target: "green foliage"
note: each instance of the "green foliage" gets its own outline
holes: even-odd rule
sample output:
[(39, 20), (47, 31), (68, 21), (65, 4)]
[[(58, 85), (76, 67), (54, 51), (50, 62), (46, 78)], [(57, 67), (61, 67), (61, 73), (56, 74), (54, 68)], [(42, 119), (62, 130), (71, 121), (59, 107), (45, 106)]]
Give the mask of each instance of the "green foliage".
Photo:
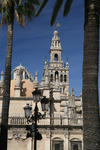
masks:
[(64, 14), (62, 15), (67, 16), (70, 10), (73, 0), (68, 0), (65, 2), (64, 9)]
[(19, 25), (23, 26), (21, 27), (25, 26), (25, 24), (26, 18), (30, 20), (31, 19), (35, 16), (35, 7), (39, 6), (40, 5), (39, 0), (1, 0), (0, 7), (1, 18), (0, 19), (0, 25), (2, 25), (8, 22), (8, 21), (11, 16), (10, 10), (13, 6), (14, 8), (14, 13), (16, 14), (14, 14)]
[(35, 16), (39, 16), (40, 13), (45, 6), (47, 4), (48, 0), (44, 0), (43, 3), (42, 2), (38, 11), (37, 11)]
[[(53, 11), (50, 23), (51, 26), (54, 24), (59, 11), (63, 3), (63, 0), (56, 0), (56, 1)], [(65, 4), (64, 5), (64, 11), (63, 15), (66, 16), (67, 16), (70, 10), (73, 0), (66, 0)]]
[(57, 0), (54, 7), (51, 19), (50, 23), (52, 27), (52, 25), (53, 25), (55, 21), (59, 11), (62, 5), (63, 1), (64, 0)]

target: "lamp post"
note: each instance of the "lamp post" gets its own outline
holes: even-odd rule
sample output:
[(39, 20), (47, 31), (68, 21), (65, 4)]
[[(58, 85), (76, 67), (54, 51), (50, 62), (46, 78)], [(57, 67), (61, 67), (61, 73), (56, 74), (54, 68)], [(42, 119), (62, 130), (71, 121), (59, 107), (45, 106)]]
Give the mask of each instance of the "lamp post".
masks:
[[(25, 116), (27, 119), (27, 123), (31, 122), (32, 124), (30, 129), (29, 127), (30, 132), (29, 137), (32, 137), (32, 142), (34, 138), (34, 150), (36, 150), (37, 146), (37, 140), (41, 140), (42, 139), (42, 135), (40, 134), (38, 130), (37, 121), (41, 119), (45, 119), (46, 112), (48, 108), (48, 105), (47, 105), (49, 101), (45, 96), (41, 99), (40, 96), (41, 98), (41, 91), (37, 89), (36, 90), (32, 92), (33, 96), (33, 99), (35, 103), (34, 114), (32, 114), (32, 106), (28, 106), (30, 105), (28, 103), (27, 106), (24, 107)], [(41, 102), (42, 109), (44, 112), (44, 114), (41, 114), (39, 111), (37, 104), (40, 100)], [(32, 145), (32, 150), (33, 150), (33, 146)]]

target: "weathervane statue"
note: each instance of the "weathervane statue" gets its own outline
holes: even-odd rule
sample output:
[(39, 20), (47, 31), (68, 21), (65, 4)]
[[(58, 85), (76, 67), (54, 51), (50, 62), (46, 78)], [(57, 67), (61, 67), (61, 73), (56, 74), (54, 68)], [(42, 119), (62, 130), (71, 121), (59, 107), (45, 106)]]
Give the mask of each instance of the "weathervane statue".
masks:
[(56, 23), (55, 26), (55, 30), (57, 30), (57, 27), (60, 27), (60, 23)]

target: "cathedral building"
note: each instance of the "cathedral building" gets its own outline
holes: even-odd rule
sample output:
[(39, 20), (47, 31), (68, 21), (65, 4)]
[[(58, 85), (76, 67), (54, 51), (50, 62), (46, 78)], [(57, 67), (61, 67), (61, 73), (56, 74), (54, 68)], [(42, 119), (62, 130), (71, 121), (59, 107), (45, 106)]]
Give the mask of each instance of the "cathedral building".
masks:
[[(51, 43), (50, 52), (50, 62), (46, 58), (44, 65), (43, 73), (42, 78), (40, 84), (38, 81), (38, 75), (36, 71), (35, 78), (28, 72), (26, 68), (21, 65), (17, 66), (12, 73), (11, 88), (11, 93), (9, 115), (8, 145), (8, 150), (33, 150), (34, 141), (31, 137), (27, 138), (27, 132), (26, 128), (27, 122), (24, 113), (24, 108), (27, 104), (32, 107), (33, 114), (34, 112), (34, 108), (35, 104), (33, 99), (32, 92), (37, 88), (42, 91), (42, 95), (47, 97), (51, 101), (52, 99), (52, 105), (48, 105), (48, 109), (46, 113), (45, 119), (41, 119), (38, 123), (39, 131), (42, 135), (42, 139), (37, 141), (37, 150), (83, 150), (83, 132), (82, 128), (83, 124), (82, 105), (82, 96), (80, 95), (79, 97), (75, 96), (73, 87), (70, 94), (69, 91), (69, 69), (70, 67), (67, 59), (65, 66), (62, 57), (62, 49), (60, 40), (59, 35), (57, 29), (55, 29), (53, 35)], [(1, 71), (0, 90), (0, 115), (1, 117), (2, 103), (3, 89), (4, 75)], [(40, 102), (38, 102), (39, 112), (43, 113)], [(50, 94), (52, 90), (52, 95)]]

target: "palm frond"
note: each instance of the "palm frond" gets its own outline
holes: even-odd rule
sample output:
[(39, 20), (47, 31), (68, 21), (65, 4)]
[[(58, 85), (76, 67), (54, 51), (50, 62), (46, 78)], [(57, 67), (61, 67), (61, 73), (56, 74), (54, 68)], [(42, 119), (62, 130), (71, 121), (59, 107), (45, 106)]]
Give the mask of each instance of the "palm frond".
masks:
[(17, 9), (15, 9), (15, 16), (18, 23), (19, 21), (19, 15)]
[(8, 2), (8, 0), (1, 0), (2, 7), (6, 6)]
[(63, 1), (64, 0), (57, 0), (54, 7), (51, 19), (50, 22), (51, 27), (54, 23), (58, 14), (60, 8), (61, 8)]
[(27, 16), (28, 20), (29, 20), (33, 19), (31, 18), (35, 16), (35, 6), (30, 3), (26, 3), (24, 7), (23, 5), (24, 15)]
[(8, 19), (6, 15), (2, 15), (0, 19), (0, 26), (2, 26), (7, 23)]
[(20, 15), (19, 19), (20, 17), (20, 21), (19, 24), (23, 27), (25, 27), (25, 23), (26, 25), (25, 20), (25, 16), (24, 15)]
[(40, 5), (40, 2), (37, 0), (32, 0), (32, 3), (38, 5)]
[(48, 0), (44, 0), (42, 4), (40, 6), (39, 10), (37, 11), (35, 15), (36, 17), (39, 16), (40, 13), (45, 6), (47, 4)]
[(7, 23), (8, 19), (8, 14), (7, 7), (3, 7), (3, 9), (1, 6), (1, 12), (0, 25), (1, 26)]
[(67, 0), (65, 3), (64, 7), (64, 11), (63, 15), (66, 16), (67, 16), (69, 12), (72, 5), (73, 0)]
[(0, 2), (0, 14), (2, 10), (2, 6)]
[(17, 6), (21, 5), (22, 0), (16, 0), (15, 2)]

